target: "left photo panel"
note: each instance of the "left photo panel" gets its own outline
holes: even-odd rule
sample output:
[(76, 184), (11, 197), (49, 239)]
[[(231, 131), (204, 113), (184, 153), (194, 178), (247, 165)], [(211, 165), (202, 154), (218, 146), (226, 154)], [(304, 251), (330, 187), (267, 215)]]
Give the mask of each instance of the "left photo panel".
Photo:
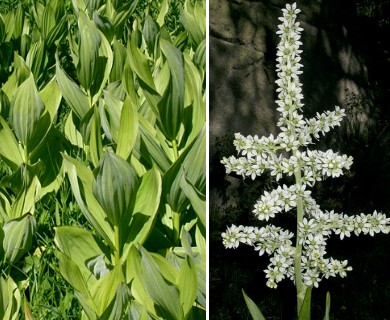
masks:
[(131, 319), (204, 320), (207, 312), (206, 267), (207, 244), (206, 194), (207, 184), (206, 152), (207, 148), (206, 111), (207, 82), (206, 61), (206, 0), (9, 0), (0, 2), (0, 320), (33, 319)]

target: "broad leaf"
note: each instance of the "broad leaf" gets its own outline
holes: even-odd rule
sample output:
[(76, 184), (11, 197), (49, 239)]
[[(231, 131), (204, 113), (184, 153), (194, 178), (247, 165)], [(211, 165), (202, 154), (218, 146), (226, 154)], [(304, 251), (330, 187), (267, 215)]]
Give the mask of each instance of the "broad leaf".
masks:
[(72, 191), (79, 206), (85, 217), (101, 237), (103, 237), (111, 248), (115, 248), (114, 243), (114, 234), (112, 229), (106, 218), (106, 214), (94, 196), (92, 191), (93, 181), (94, 179), (92, 171), (76, 160), (68, 156), (64, 155), (64, 169), (67, 174), (72, 187)]
[(59, 62), (57, 57), (56, 70), (57, 82), (62, 92), (62, 94), (67, 103), (75, 114), (80, 120), (83, 119), (88, 112), (90, 108), (87, 96), (86, 95), (73, 80), (70, 79), (60, 66)]
[(180, 292), (180, 299), (182, 307), (184, 311), (185, 317), (189, 313), (195, 301), (197, 294), (197, 285), (198, 281), (196, 273), (195, 266), (191, 258), (187, 256), (180, 269), (180, 273), (177, 282), (177, 286)]
[(101, 42), (101, 36), (93, 21), (91, 21), (83, 11), (79, 11), (79, 16), (78, 25), (80, 33), (79, 52), (79, 62), (77, 66), (77, 72), (78, 78), (81, 84), (87, 92), (89, 92), (93, 82), (96, 75), (96, 66), (99, 54), (99, 49)]
[(148, 252), (141, 247), (140, 250), (142, 258), (141, 259), (141, 278), (146, 290), (156, 305), (156, 310), (159, 315), (168, 320), (172, 319), (183, 319), (183, 311), (180, 305), (180, 295), (178, 289), (173, 285), (168, 283), (163, 277), (156, 263)]
[(57, 247), (77, 265), (87, 284), (90, 285), (95, 283), (97, 280), (90, 276), (91, 273), (87, 266), (87, 262), (91, 259), (102, 254), (102, 250), (98, 245), (91, 232), (74, 226), (62, 226), (55, 228), (55, 236), (54, 240)]
[(94, 172), (95, 178), (93, 184), (93, 194), (107, 215), (107, 218), (110, 223), (115, 226), (119, 226), (121, 217), (126, 214), (130, 214), (135, 200), (136, 194), (139, 184), (139, 179), (131, 165), (122, 158), (111, 152), (106, 152), (102, 158)]
[(6, 121), (0, 116), (0, 155), (7, 164), (14, 170), (23, 162), (23, 156), (18, 144), (12, 131), (9, 127)]
[(59, 265), (60, 271), (65, 280), (70, 283), (75, 290), (75, 295), (79, 301), (82, 306), (84, 311), (87, 315), (89, 319), (98, 319), (96, 310), (96, 306), (90, 293), (85, 279), (79, 269), (78, 265), (71, 260), (68, 256), (59, 251), (56, 251), (56, 255), (59, 261)]
[(123, 105), (121, 113), (119, 130), (118, 135), (118, 141), (117, 146), (116, 153), (124, 159), (128, 159), (130, 155), (137, 138), (138, 130), (138, 114), (135, 106), (131, 103), (129, 98), (126, 98)]
[(172, 141), (175, 140), (180, 128), (184, 110), (184, 94), (185, 90), (184, 73), (184, 62), (182, 54), (176, 47), (167, 40), (161, 39), (160, 42), (160, 47), (168, 63), (171, 77), (168, 86), (165, 91), (161, 100), (158, 104), (159, 111), (158, 124), (160, 129), (164, 133), (168, 140)]
[(32, 246), (32, 239), (34, 235), (36, 228), (36, 222), (34, 217), (30, 214), (26, 214), (20, 218), (6, 222), (3, 227), (4, 232), (4, 236), (3, 247), (7, 260), (12, 264), (19, 260)]
[(38, 93), (32, 73), (26, 81), (24, 81), (16, 91), (11, 103), (10, 118), (13, 129), (19, 141), (23, 143), (26, 146), (33, 135), (35, 130), (38, 130), (37, 125), (45, 109), (44, 105)]

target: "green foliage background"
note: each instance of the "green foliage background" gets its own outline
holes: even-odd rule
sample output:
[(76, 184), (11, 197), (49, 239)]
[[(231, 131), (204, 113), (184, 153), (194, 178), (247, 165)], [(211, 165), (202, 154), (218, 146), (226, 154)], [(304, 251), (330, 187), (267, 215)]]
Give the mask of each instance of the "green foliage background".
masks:
[(205, 1), (139, 1), (104, 0), (87, 1), (33, 0), (27, 1), (2, 1), (0, 7), (0, 170), (0, 319), (204, 319), (206, 314), (205, 175), (205, 55)]

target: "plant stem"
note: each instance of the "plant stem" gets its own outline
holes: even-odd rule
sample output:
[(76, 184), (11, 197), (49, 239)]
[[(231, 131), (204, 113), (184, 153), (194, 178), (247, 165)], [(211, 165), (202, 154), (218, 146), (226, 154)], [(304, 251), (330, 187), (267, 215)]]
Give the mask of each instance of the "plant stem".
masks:
[(177, 243), (180, 237), (180, 222), (181, 214), (176, 212), (173, 212), (173, 239), (175, 244)]
[(119, 229), (118, 225), (114, 225), (114, 229), (115, 245), (115, 265), (119, 264), (120, 260), (120, 238)]
[(174, 155), (174, 160), (176, 161), (179, 157), (177, 143), (176, 139), (174, 139), (173, 141), (172, 139), (172, 144)]
[[(300, 243), (300, 234), (298, 231), (299, 224), (303, 221), (304, 212), (303, 207), (303, 200), (301, 195), (297, 195), (297, 221), (296, 244), (296, 249), (294, 266), (295, 270), (295, 281), (297, 293), (297, 308), (298, 316), (303, 304), (307, 288), (304, 284), (302, 280), (301, 267), (302, 245)], [(295, 173), (294, 173), (296, 185), (299, 187), (302, 187), (301, 168), (299, 164)], [(296, 156), (296, 152), (294, 150), (292, 155)]]
[(27, 145), (25, 145), (23, 146), (24, 152), (24, 160), (25, 164), (28, 164), (28, 154)]

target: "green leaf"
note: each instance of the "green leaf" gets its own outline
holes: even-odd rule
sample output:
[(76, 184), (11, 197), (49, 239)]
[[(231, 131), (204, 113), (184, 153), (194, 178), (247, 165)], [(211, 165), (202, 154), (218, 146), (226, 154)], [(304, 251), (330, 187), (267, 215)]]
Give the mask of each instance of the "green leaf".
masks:
[(34, 235), (36, 228), (36, 222), (34, 217), (30, 214), (27, 214), (17, 219), (11, 220), (5, 223), (3, 227), (4, 232), (4, 236), (3, 247), (7, 260), (12, 264), (17, 261), (31, 248), (32, 244), (32, 239)]
[(31, 73), (29, 78), (22, 83), (16, 91), (11, 103), (10, 118), (11, 123), (16, 136), (26, 146), (37, 128), (38, 123), (43, 113), (45, 108), (36, 88), (33, 76)]
[(96, 12), (94, 12), (93, 15), (93, 20), (95, 23), (97, 27), (104, 35), (110, 43), (111, 43), (114, 37), (114, 30), (113, 25), (109, 18), (105, 17), (107, 16), (100, 15)]
[(265, 320), (265, 318), (260, 310), (254, 302), (248, 297), (243, 289), (242, 288), (242, 292), (247, 306), (251, 315), (253, 320)]
[(54, 46), (58, 45), (65, 35), (67, 30), (67, 17), (66, 15), (62, 17), (62, 18), (51, 30), (47, 36), (46, 35), (45, 41), (49, 49), (53, 47)]
[(29, 212), (33, 212), (35, 208), (35, 202), (38, 201), (41, 190), (41, 186), (38, 177), (34, 176), (32, 180), (30, 185), (20, 192), (16, 198), (16, 199), (12, 205), (10, 214), (9, 215), (11, 219), (18, 218), (25, 214)]
[(94, 179), (92, 171), (76, 160), (63, 154), (64, 160), (64, 167), (65, 171), (68, 175), (69, 180), (71, 184), (73, 194), (81, 210), (88, 221), (92, 225), (99, 235), (105, 239), (110, 247), (114, 249), (114, 235), (113, 230), (106, 219), (106, 214), (93, 194), (92, 189)]
[(56, 255), (59, 261), (59, 267), (61, 274), (65, 279), (76, 290), (75, 295), (79, 301), (82, 306), (84, 311), (87, 315), (89, 319), (98, 319), (96, 311), (96, 306), (87, 286), (86, 280), (84, 278), (77, 264), (72, 261), (69, 257), (60, 251), (56, 251)]
[(142, 32), (144, 38), (148, 49), (150, 54), (153, 55), (155, 50), (156, 43), (157, 37), (159, 33), (159, 28), (158, 24), (156, 24), (150, 16), (151, 15), (147, 15), (144, 21), (144, 24)]
[(159, 111), (158, 124), (159, 128), (170, 141), (175, 140), (180, 128), (184, 110), (184, 94), (185, 90), (184, 67), (184, 62), (182, 53), (173, 45), (168, 41), (160, 38), (160, 47), (168, 63), (171, 77), (168, 86), (165, 91), (161, 100), (158, 104)]
[(29, 307), (28, 303), (26, 299), (24, 299), (24, 315), (26, 320), (34, 320), (34, 317)]
[[(113, 64), (111, 72), (109, 78), (110, 82), (113, 82), (121, 80), (124, 72), (124, 66), (126, 62), (126, 51), (125, 47), (121, 44), (121, 42), (114, 38), (113, 43), (112, 41), (113, 51)], [(131, 77), (130, 81), (134, 81)]]
[(160, 96), (157, 91), (154, 82), (150, 68), (149, 63), (146, 57), (140, 50), (137, 45), (135, 41), (135, 36), (132, 36), (131, 40), (128, 44), (128, 52), (129, 63), (132, 70), (137, 76), (139, 80), (141, 86), (144, 91), (144, 95), (153, 111), (158, 114), (157, 104), (160, 99)]
[(205, 226), (206, 228), (206, 202), (205, 195), (201, 194), (200, 193), (185, 177), (183, 173), (180, 183), (180, 185), (186, 196), (190, 201), (204, 228)]
[(171, 164), (169, 159), (159, 144), (158, 140), (154, 137), (152, 133), (153, 127), (151, 127), (149, 123), (139, 114), (139, 125), (141, 141), (140, 149), (139, 151), (142, 158), (151, 166), (156, 165), (162, 173), (166, 172), (169, 168)]
[(328, 320), (330, 319), (329, 315), (330, 311), (331, 301), (330, 293), (328, 292), (327, 291), (326, 298), (326, 304), (325, 311), (324, 320)]
[(19, 320), (19, 311), (21, 307), (21, 295), (17, 285), (10, 276), (5, 279), (2, 275), (0, 278), (0, 319)]
[(30, 48), (27, 55), (26, 59), (26, 63), (29, 68), (33, 74), (38, 84), (40, 81), (44, 73), (46, 66), (48, 60), (46, 50), (46, 45), (44, 41), (40, 40), (38, 41), (33, 43)]
[(205, 168), (206, 150), (205, 129), (203, 129), (198, 136), (185, 150), (180, 156), (179, 158), (169, 169), (163, 176), (163, 194), (165, 194), (168, 203), (174, 212), (182, 212), (189, 203), (189, 200), (182, 189), (181, 184), (182, 175), (185, 174), (187, 179), (196, 189), (202, 193), (205, 191)]
[(156, 308), (157, 313), (165, 319), (169, 320), (171, 319), (183, 319), (183, 311), (180, 305), (180, 295), (178, 289), (173, 285), (168, 283), (163, 277), (156, 263), (148, 252), (140, 246), (141, 257), (141, 278), (148, 294), (157, 305)]
[(99, 54), (99, 49), (101, 42), (101, 38), (100, 34), (93, 21), (92, 22), (82, 10), (79, 13), (78, 25), (80, 33), (79, 48), (79, 62), (77, 66), (77, 72), (78, 78), (81, 84), (87, 92), (89, 91), (96, 75), (96, 65)]
[(205, 37), (206, 23), (206, 16), (205, 12), (204, 1), (200, 2), (197, 2), (193, 5), (191, 1), (186, 0), (183, 7), (180, 20), (186, 30), (190, 36), (190, 38), (196, 47)]
[(8, 125), (6, 121), (0, 116), (0, 155), (5, 162), (14, 170), (23, 162), (23, 157), (17, 141), (16, 140), (14, 135)]
[(91, 231), (82, 229), (74, 226), (63, 226), (55, 228), (55, 235), (54, 240), (57, 247), (77, 265), (86, 282), (89, 286), (95, 283), (96, 279), (90, 276), (91, 273), (87, 267), (87, 262), (91, 259), (102, 254), (102, 250), (96, 242)]
[(146, 240), (151, 232), (157, 215), (157, 211), (160, 203), (161, 191), (161, 176), (156, 168), (153, 168), (143, 175), (141, 183), (137, 193), (134, 207), (132, 220), (127, 230), (126, 243), (124, 252), (128, 251), (133, 243), (138, 243), (142, 245)]
[(197, 294), (197, 276), (194, 263), (190, 257), (186, 255), (186, 258), (180, 268), (180, 272), (177, 283), (178, 288), (180, 292), (180, 299), (182, 307), (184, 311), (184, 316), (186, 316), (190, 311), (195, 301)]
[(98, 110), (96, 106), (93, 107), (94, 113), (90, 123), (91, 123), (91, 127), (89, 144), (90, 150), (90, 156), (92, 164), (96, 167), (103, 153), (102, 139), (101, 130), (101, 125), (100, 118)]
[(194, 57), (194, 61), (200, 68), (205, 69), (206, 67), (206, 57), (207, 59), (206, 52), (206, 39), (203, 39), (199, 44), (196, 50)]
[(129, 98), (126, 98), (123, 105), (121, 113), (119, 130), (118, 135), (118, 141), (117, 145), (116, 154), (120, 156), (124, 159), (128, 159), (135, 144), (138, 132), (138, 114), (135, 106), (131, 103)]
[(47, 111), (49, 112), (51, 121), (53, 123), (57, 116), (57, 112), (61, 103), (62, 95), (61, 91), (57, 83), (55, 78), (53, 78), (39, 93), (39, 95), (44, 104)]
[[(125, 269), (125, 273), (126, 283), (131, 283), (131, 291), (135, 301), (137, 301), (143, 306), (152, 314), (156, 315), (155, 305), (154, 305), (153, 301), (149, 296), (147, 292), (141, 276), (141, 255), (134, 245), (130, 249), (126, 260)], [(132, 313), (135, 311), (134, 309)]]
[(314, 287), (307, 287), (306, 290), (305, 295), (301, 308), (298, 313), (298, 320), (310, 320), (311, 316), (311, 296), (312, 288)]
[(160, 11), (158, 16), (157, 19), (157, 23), (162, 27), (165, 23), (165, 17), (169, 10), (169, 5), (168, 0), (162, 0), (161, 5)]
[(80, 120), (83, 119), (88, 112), (90, 108), (87, 96), (86, 95), (73, 80), (70, 79), (62, 69), (59, 64), (58, 57), (55, 58), (57, 59), (56, 68), (57, 82), (62, 92), (62, 94), (67, 103), (75, 114)]
[(84, 144), (83, 139), (81, 133), (77, 130), (75, 125), (74, 124), (72, 118), (73, 118), (72, 114), (73, 115), (72, 111), (70, 111), (66, 119), (64, 128), (64, 132), (66, 137), (71, 144), (82, 149), (84, 149)]
[(103, 277), (98, 280), (91, 288), (91, 292), (93, 300), (97, 307), (96, 311), (99, 316), (103, 314), (107, 308), (108, 308), (115, 297), (116, 292), (120, 285), (124, 280), (124, 276), (122, 270), (122, 265), (118, 264), (107, 274)]
[[(122, 319), (128, 307), (132, 301), (131, 291), (126, 283), (121, 283), (117, 288), (115, 296), (110, 305), (105, 311), (101, 318), (111, 320)], [(133, 319), (138, 319), (138, 317)], [(127, 314), (130, 312), (129, 310)]]
[(122, 35), (124, 31), (124, 26), (126, 22), (135, 11), (136, 8), (138, 4), (138, 0), (134, 0), (134, 1), (125, 2), (125, 3), (115, 10), (113, 18), (113, 23), (115, 31), (116, 37), (118, 39), (122, 38)]
[(112, 152), (109, 151), (105, 153), (94, 172), (93, 193), (95, 197), (105, 212), (110, 223), (115, 226), (119, 226), (122, 215), (130, 214), (133, 208), (137, 190), (139, 185), (139, 179), (131, 165), (123, 159)]

